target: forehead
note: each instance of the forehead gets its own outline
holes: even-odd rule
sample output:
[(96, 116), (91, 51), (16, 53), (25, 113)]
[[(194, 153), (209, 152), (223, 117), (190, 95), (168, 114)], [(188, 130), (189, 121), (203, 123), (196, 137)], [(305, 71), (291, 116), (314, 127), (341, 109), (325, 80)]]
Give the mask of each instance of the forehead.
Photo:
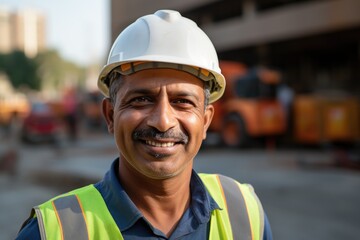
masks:
[(188, 73), (179, 70), (171, 69), (147, 69), (122, 77), (123, 82), (123, 86), (126, 86), (125, 89), (140, 88), (138, 87), (145, 88), (159, 88), (165, 86), (170, 88), (185, 89), (194, 89), (203, 90), (204, 86), (204, 82), (200, 79)]

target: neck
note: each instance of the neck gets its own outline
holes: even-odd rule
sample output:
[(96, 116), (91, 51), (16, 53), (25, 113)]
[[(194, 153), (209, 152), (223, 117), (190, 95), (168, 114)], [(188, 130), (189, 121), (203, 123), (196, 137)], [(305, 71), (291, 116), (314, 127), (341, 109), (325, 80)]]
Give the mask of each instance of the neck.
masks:
[(170, 236), (183, 214), (189, 206), (190, 200), (190, 181), (192, 170), (192, 165), (190, 166), (179, 174), (173, 177), (165, 179), (156, 179), (150, 178), (139, 173), (120, 160), (119, 169), (119, 176), (121, 184), (131, 199), (140, 211), (149, 222), (168, 236)]

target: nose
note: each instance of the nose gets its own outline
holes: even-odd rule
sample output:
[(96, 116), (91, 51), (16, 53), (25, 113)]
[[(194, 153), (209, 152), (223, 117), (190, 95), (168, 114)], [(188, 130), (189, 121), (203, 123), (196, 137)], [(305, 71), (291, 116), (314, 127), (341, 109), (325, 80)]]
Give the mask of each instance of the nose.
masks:
[(171, 104), (165, 96), (158, 101), (155, 104), (153, 109), (148, 116), (147, 125), (156, 129), (161, 132), (165, 132), (170, 129), (176, 126), (176, 119), (174, 111), (171, 105)]

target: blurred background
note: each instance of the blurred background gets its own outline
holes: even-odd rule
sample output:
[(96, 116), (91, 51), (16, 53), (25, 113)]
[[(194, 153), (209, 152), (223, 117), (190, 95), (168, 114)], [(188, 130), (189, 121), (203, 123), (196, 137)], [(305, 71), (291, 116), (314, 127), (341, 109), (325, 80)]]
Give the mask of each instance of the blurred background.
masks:
[(126, 26), (142, 15), (154, 13), (157, 9), (174, 9), (197, 23), (208, 35), (217, 49), (222, 71), (227, 80), (227, 89), (222, 99), (215, 103), (216, 113), (207, 137), (195, 162), (195, 169), (200, 172), (221, 173), (253, 185), (261, 199), (273, 229), (274, 239), (357, 239), (359, 234), (360, 214), (359, 202), (360, 174), (360, 0), (221, 0), (131, 0), (66, 0), (58, 2), (35, 0), (0, 0), (0, 212), (0, 239), (13, 239), (32, 207), (62, 192), (97, 181), (102, 177), (118, 154), (112, 138), (107, 132), (100, 110), (101, 95), (97, 90), (97, 77), (106, 60), (111, 43)]

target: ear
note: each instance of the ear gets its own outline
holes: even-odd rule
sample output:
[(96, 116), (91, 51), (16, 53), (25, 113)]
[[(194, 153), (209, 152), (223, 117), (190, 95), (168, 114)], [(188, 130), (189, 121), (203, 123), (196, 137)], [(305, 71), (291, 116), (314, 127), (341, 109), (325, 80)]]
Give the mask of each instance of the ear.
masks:
[(209, 127), (211, 123), (215, 110), (213, 105), (208, 105), (205, 110), (204, 118), (204, 122), (203, 137), (203, 141), (206, 137), (206, 134)]
[(114, 114), (113, 105), (110, 100), (110, 98), (104, 98), (102, 101), (102, 111), (103, 115), (105, 118), (107, 124), (108, 132), (113, 134), (114, 132), (114, 121), (113, 116)]

